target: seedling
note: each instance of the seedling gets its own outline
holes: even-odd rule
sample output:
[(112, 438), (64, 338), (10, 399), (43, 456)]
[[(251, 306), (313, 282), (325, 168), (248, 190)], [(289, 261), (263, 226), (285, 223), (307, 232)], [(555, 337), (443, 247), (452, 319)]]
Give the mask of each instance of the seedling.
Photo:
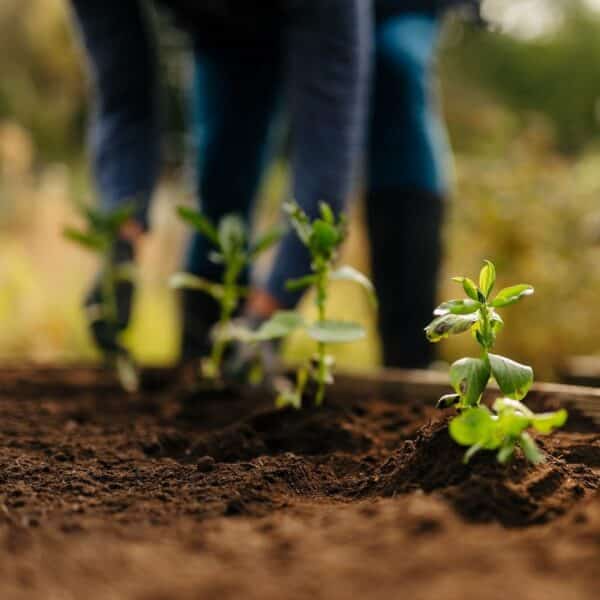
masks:
[(257, 240), (250, 244), (247, 228), (244, 222), (239, 216), (232, 214), (224, 216), (217, 225), (200, 212), (181, 206), (177, 210), (181, 219), (190, 225), (210, 242), (216, 249), (208, 256), (212, 262), (223, 267), (223, 275), (220, 284), (188, 273), (176, 273), (170, 280), (171, 287), (191, 289), (208, 294), (218, 302), (220, 309), (219, 320), (213, 331), (213, 342), (210, 356), (202, 362), (201, 369), (203, 377), (215, 380), (221, 378), (223, 358), (230, 342), (234, 339), (232, 321), (241, 299), (247, 295), (248, 289), (239, 282), (245, 269), (262, 253), (278, 242), (284, 231), (279, 227), (270, 229)]
[[(479, 276), (479, 285), (466, 277), (456, 277), (452, 279), (462, 286), (468, 298), (444, 302), (434, 311), (435, 319), (424, 329), (430, 342), (437, 342), (449, 336), (471, 331), (481, 349), (480, 358), (462, 358), (453, 363), (450, 369), (450, 380), (455, 393), (443, 396), (437, 403), (440, 408), (456, 407), (460, 414), (451, 421), (449, 428), (451, 435), (456, 442), (469, 448), (465, 455), (465, 463), (480, 450), (497, 450), (498, 462), (505, 463), (511, 459), (517, 446), (521, 447), (526, 458), (533, 463), (543, 462), (544, 457), (527, 430), (531, 429), (543, 434), (549, 434), (555, 428), (563, 426), (567, 418), (567, 410), (537, 414), (533, 413), (521, 402), (533, 384), (533, 371), (530, 367), (491, 352), (498, 333), (503, 328), (503, 320), (496, 310), (509, 306), (534, 293), (533, 287), (524, 283), (501, 289), (492, 300), (491, 293), (496, 281), (496, 271), (492, 262), (486, 260)], [(494, 402), (491, 410), (481, 403), (482, 396), (491, 378), (495, 380), (503, 395)]]
[(318, 407), (324, 400), (326, 385), (333, 383), (334, 358), (326, 352), (327, 344), (352, 342), (363, 338), (365, 334), (363, 327), (356, 323), (344, 321), (328, 320), (326, 315), (329, 285), (333, 280), (348, 280), (357, 283), (366, 290), (372, 302), (377, 304), (373, 284), (361, 273), (351, 266), (334, 267), (338, 251), (347, 234), (347, 223), (343, 214), (337, 220), (328, 204), (321, 203), (319, 217), (311, 221), (304, 211), (295, 202), (289, 202), (284, 207), (299, 238), (308, 249), (311, 257), (311, 273), (300, 278), (287, 281), (287, 288), (291, 290), (303, 290), (314, 286), (317, 321), (308, 323), (299, 313), (292, 311), (279, 311), (247, 339), (257, 342), (286, 337), (298, 328), (304, 329), (311, 338), (317, 342), (317, 351), (308, 365), (300, 368), (297, 373), (297, 381), (294, 389), (282, 391), (277, 400), (278, 407), (290, 405), (300, 409), (302, 402), (302, 396), (309, 381), (316, 383), (315, 403)]
[(134, 277), (134, 266), (130, 263), (114, 263), (113, 248), (118, 238), (120, 229), (134, 214), (134, 205), (127, 205), (110, 212), (102, 212), (88, 206), (81, 206), (80, 209), (86, 221), (86, 229), (67, 227), (62, 231), (65, 238), (94, 253), (100, 258), (102, 265), (100, 278), (100, 304), (92, 317), (92, 321), (102, 321), (113, 333), (115, 347), (101, 348), (108, 363), (114, 365), (121, 384), (128, 391), (133, 392), (139, 388), (139, 378), (136, 366), (127, 351), (117, 340), (123, 325), (119, 323), (116, 287), (119, 281), (131, 281)]

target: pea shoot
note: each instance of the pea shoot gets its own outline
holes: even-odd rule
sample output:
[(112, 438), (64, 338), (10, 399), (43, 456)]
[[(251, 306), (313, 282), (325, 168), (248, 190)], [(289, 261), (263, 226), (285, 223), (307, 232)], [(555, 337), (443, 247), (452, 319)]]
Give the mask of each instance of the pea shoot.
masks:
[(235, 337), (232, 322), (236, 312), (242, 300), (248, 293), (248, 288), (240, 282), (246, 268), (261, 254), (278, 242), (284, 231), (281, 227), (272, 228), (251, 244), (247, 228), (242, 218), (234, 213), (223, 216), (217, 225), (200, 212), (182, 206), (177, 209), (181, 219), (191, 226), (208, 240), (214, 248), (209, 257), (212, 262), (222, 267), (223, 272), (221, 282), (216, 282), (188, 273), (177, 273), (169, 280), (172, 287), (189, 289), (208, 294), (218, 302), (220, 309), (219, 319), (213, 331), (213, 341), (210, 355), (201, 363), (201, 374), (208, 379), (220, 379), (222, 375), (222, 365), (226, 350)]
[[(507, 307), (534, 293), (533, 286), (520, 284), (501, 289), (492, 299), (492, 292), (496, 279), (496, 270), (492, 262), (486, 260), (480, 273), (478, 285), (467, 277), (455, 277), (454, 281), (463, 287), (468, 298), (446, 301), (434, 310), (435, 319), (424, 329), (428, 338), (434, 344), (449, 336), (471, 331), (482, 352), (478, 358), (461, 358), (451, 365), (449, 374), (454, 393), (443, 396), (437, 403), (440, 408), (456, 407), (460, 414), (451, 421), (449, 428), (450, 434), (458, 444), (469, 447), (465, 455), (465, 463), (480, 450), (496, 450), (498, 461), (504, 464), (513, 457), (516, 447), (520, 446), (527, 459), (534, 464), (546, 459), (527, 430), (532, 430), (548, 435), (553, 429), (563, 426), (567, 419), (567, 411), (563, 409), (553, 412), (534, 414), (522, 401), (532, 386), (534, 377), (532, 368), (491, 352), (498, 334), (504, 323), (497, 310)], [(481, 403), (483, 394), (491, 378), (495, 380), (502, 394), (493, 404), (491, 410)]]
[(327, 319), (327, 309), (330, 282), (338, 280), (353, 281), (365, 289), (373, 304), (377, 304), (373, 286), (366, 276), (350, 266), (335, 267), (339, 249), (347, 235), (347, 222), (344, 215), (336, 217), (328, 204), (320, 203), (320, 215), (312, 221), (295, 202), (288, 202), (284, 208), (297, 235), (310, 252), (311, 260), (311, 272), (297, 279), (288, 280), (286, 287), (294, 291), (314, 288), (317, 320), (309, 323), (300, 313), (293, 311), (278, 311), (249, 338), (256, 342), (285, 337), (297, 329), (303, 329), (317, 344), (316, 352), (307, 365), (300, 367), (297, 372), (295, 388), (281, 391), (276, 404), (281, 407), (290, 405), (296, 408), (302, 407), (302, 399), (309, 383), (317, 385), (314, 400), (318, 407), (324, 402), (326, 386), (333, 383), (334, 358), (327, 352), (327, 344), (352, 342), (364, 338), (365, 332), (361, 325), (353, 322)]

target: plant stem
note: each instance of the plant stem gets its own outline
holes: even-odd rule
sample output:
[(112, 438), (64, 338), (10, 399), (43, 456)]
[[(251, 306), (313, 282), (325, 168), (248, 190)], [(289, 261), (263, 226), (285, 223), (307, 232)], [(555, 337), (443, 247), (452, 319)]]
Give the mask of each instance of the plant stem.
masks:
[[(319, 265), (317, 270), (316, 293), (316, 304), (318, 312), (318, 320), (323, 322), (326, 318), (326, 306), (328, 274), (329, 269), (327, 264)], [(326, 347), (324, 342), (318, 342), (317, 349), (317, 382), (318, 386), (314, 404), (318, 406), (322, 405), (324, 399), (327, 370), (326, 361)]]
[(480, 310), (481, 316), (481, 334), (482, 338), (485, 343), (482, 346), (482, 357), (486, 362), (489, 360), (488, 353), (492, 346), (493, 342), (493, 335), (490, 322), (489, 315), (489, 310), (487, 304), (483, 304)]
[(223, 337), (222, 333), (228, 325), (237, 306), (239, 300), (238, 289), (236, 282), (237, 277), (239, 273), (239, 269), (237, 265), (227, 265), (223, 279), (224, 292), (220, 304), (220, 316), (217, 325), (217, 336), (212, 347), (210, 361), (214, 378), (220, 378), (223, 357), (228, 345), (228, 340)]
[(104, 266), (101, 284), (102, 294), (102, 298), (103, 316), (109, 326), (117, 328), (118, 312), (115, 284), (115, 269), (110, 251), (104, 256)]

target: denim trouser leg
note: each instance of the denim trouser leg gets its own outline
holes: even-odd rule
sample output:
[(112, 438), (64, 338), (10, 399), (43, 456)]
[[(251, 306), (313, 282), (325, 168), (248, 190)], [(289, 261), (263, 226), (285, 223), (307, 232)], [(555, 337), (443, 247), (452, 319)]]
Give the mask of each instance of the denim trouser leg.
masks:
[(447, 165), (449, 153), (446, 136), (433, 89), (432, 67), (439, 34), (439, 20), (429, 14), (405, 13), (379, 22), (376, 27), (375, 70), (371, 112), (368, 165), (368, 185), (370, 190), (410, 187), (442, 195), (446, 193), (448, 185)]
[(125, 202), (136, 201), (138, 206), (137, 217), (143, 226), (147, 226), (147, 208), (159, 170), (160, 139), (157, 95), (156, 60), (141, 2), (134, 0), (107, 3), (100, 0), (71, 0), (74, 13), (88, 55), (96, 92), (96, 103), (92, 124), (90, 140), (95, 174), (99, 189), (101, 206), (110, 211)]
[(426, 366), (433, 358), (432, 348), (425, 338), (423, 329), (430, 317), (436, 300), (438, 268), (441, 256), (440, 233), (442, 218), (442, 199), (447, 190), (446, 162), (448, 154), (442, 123), (433, 97), (431, 68), (438, 34), (438, 22), (432, 15), (405, 13), (379, 22), (376, 31), (376, 63), (369, 145), (368, 184), (366, 213), (371, 249), (373, 278), (379, 294), (379, 321), (385, 366), (412, 368)]
[[(223, 48), (197, 49), (195, 55), (195, 75), (193, 95), (193, 131), (197, 161), (198, 192), (203, 213), (216, 223), (224, 214), (237, 213), (248, 222), (254, 198), (258, 187), (267, 153), (270, 126), (275, 112), (281, 86), (281, 52), (275, 40), (272, 48)], [(220, 268), (209, 261), (210, 243), (198, 233), (191, 239), (186, 266), (188, 271), (212, 279), (220, 278)]]
[[(363, 0), (307, 0), (299, 3), (306, 11), (303, 19), (298, 19), (288, 33), (287, 57), (289, 72), (289, 103), (292, 127), (293, 196), (301, 207), (312, 217), (317, 216), (319, 201), (327, 201), (337, 213), (343, 208), (352, 186), (354, 169), (363, 143), (363, 129), (366, 115), (371, 34), (372, 30), (371, 3)], [(286, 291), (285, 280), (306, 274), (310, 268), (309, 254), (294, 233), (291, 232), (282, 239), (266, 288), (283, 307), (293, 307), (302, 294)]]

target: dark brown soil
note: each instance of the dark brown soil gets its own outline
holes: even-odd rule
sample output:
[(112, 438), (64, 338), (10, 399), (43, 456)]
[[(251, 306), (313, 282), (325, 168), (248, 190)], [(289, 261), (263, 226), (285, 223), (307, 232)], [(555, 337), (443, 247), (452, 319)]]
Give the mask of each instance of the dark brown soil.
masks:
[[(569, 599), (598, 598), (600, 579), (600, 431), (582, 416), (573, 418), (567, 430), (539, 440), (549, 456), (545, 464), (533, 468), (520, 457), (507, 467), (497, 465), (492, 454), (480, 453), (467, 467), (461, 463), (462, 451), (447, 436), (446, 416), (425, 403), (400, 397), (332, 393), (324, 409), (274, 411), (268, 398), (238, 393), (187, 394), (177, 390), (170, 373), (152, 376), (144, 392), (131, 398), (119, 391), (108, 377), (91, 370), (0, 372), (0, 599), (183, 600), (199, 598), (328, 598), (449, 598), (487, 598)], [(536, 408), (555, 405), (560, 398), (533, 398)]]

